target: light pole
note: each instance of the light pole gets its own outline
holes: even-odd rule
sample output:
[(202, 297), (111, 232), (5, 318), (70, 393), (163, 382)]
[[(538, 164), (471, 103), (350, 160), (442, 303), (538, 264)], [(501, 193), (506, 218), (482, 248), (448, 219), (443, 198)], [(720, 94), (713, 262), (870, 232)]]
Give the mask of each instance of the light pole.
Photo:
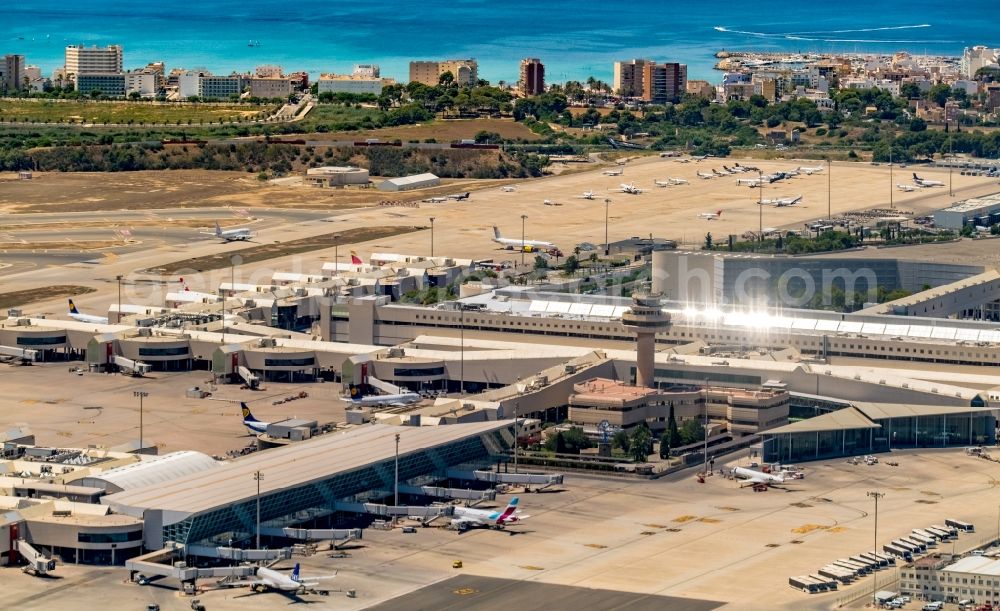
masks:
[(889, 153), (889, 159), (890, 181), (890, 209), (894, 209), (894, 201), (893, 178), (893, 169), (892, 154), (893, 140), (892, 133), (890, 130)]
[(335, 261), (334, 276), (339, 276), (339, 242), (342, 235), (338, 233), (334, 234), (335, 250)]
[[(886, 495), (885, 494), (877, 491), (870, 491), (866, 493), (869, 498), (873, 498), (875, 502), (874, 525), (874, 544), (876, 551), (878, 548), (877, 542), (878, 540), (877, 534), (878, 520), (878, 500)], [(876, 584), (877, 580), (877, 572), (873, 576), (873, 585), (872, 604), (873, 608), (877, 607), (876, 596), (877, 588)]]
[(120, 323), (122, 314), (121, 313), (121, 307), (122, 303), (121, 294), (121, 284), (123, 279), (123, 275), (116, 275), (118, 297), (117, 308), (116, 323)]
[(764, 182), (762, 170), (758, 169), (759, 179), (758, 187), (759, 191), (759, 198), (758, 202), (759, 212), (759, 231), (758, 240), (762, 242), (763, 238), (762, 212), (763, 210), (763, 196)]
[(514, 443), (513, 447), (514, 453), (514, 473), (518, 474), (518, 439), (519, 429), (518, 412), (519, 402), (514, 402)]
[(400, 433), (395, 433), (395, 466), (394, 489), (394, 506), (399, 507), (398, 491), (399, 473), (399, 453)]
[(262, 481), (263, 477), (262, 473), (258, 470), (254, 472), (253, 477), (256, 482), (257, 487), (256, 498), (256, 544), (255, 549), (261, 549), (260, 540), (260, 482)]
[(524, 264), (525, 244), (525, 222), (528, 217), (525, 213), (521, 215), (522, 224), (521, 247), (521, 262), (522, 268)]
[(464, 306), (460, 303), (460, 381), (460, 395), (464, 397), (464, 314), (465, 310)]
[(150, 394), (145, 391), (134, 391), (133, 396), (139, 398), (139, 446), (138, 450), (139, 454), (144, 453), (143, 438), (143, 399)]
[(435, 217), (428, 217), (431, 225), (430, 230), (430, 256), (433, 257), (434, 255), (434, 225)]
[[(953, 172), (953, 140), (949, 132), (949, 196), (953, 196), (952, 174)], [(946, 125), (947, 128), (947, 122)]]
[(605, 204), (605, 242), (604, 255), (607, 256), (609, 255), (609, 239), (608, 235), (609, 215), (609, 206), (611, 202), (610, 198), (605, 198), (604, 202)]
[(832, 220), (832, 158), (828, 157), (827, 160), (828, 184), (828, 213), (827, 218)]

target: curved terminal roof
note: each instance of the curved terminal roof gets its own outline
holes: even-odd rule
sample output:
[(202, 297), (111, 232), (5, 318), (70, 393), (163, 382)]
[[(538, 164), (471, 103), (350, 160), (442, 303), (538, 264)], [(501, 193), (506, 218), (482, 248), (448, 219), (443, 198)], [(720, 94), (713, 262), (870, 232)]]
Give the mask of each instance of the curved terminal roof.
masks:
[(195, 451), (179, 451), (143, 460), (139, 462), (108, 470), (97, 476), (91, 476), (75, 482), (80, 485), (104, 488), (110, 493), (150, 486), (172, 481), (181, 477), (198, 473), (218, 467), (222, 464), (209, 456)]

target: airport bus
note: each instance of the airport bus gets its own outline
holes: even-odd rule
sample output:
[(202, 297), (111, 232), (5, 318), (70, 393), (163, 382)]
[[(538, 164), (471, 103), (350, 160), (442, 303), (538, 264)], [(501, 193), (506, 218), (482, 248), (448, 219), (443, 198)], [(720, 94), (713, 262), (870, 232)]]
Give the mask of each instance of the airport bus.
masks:
[(917, 552), (926, 552), (927, 548), (927, 544), (920, 540), (916, 539), (911, 536), (904, 536), (897, 540), (908, 543), (915, 546)]
[(880, 567), (880, 563), (876, 560), (871, 559), (863, 557), (863, 555), (856, 555), (848, 558), (851, 561), (862, 565), (868, 567), (870, 573), (872, 571), (877, 571)]
[(947, 537), (953, 539), (958, 537), (958, 532), (956, 528), (949, 526), (944, 526), (935, 524), (930, 527), (932, 529), (944, 532), (949, 536)]
[(913, 559), (912, 551), (906, 547), (892, 543), (883, 545), (883, 550), (907, 561), (912, 561)]
[(954, 519), (945, 519), (945, 524), (958, 530), (963, 531), (969, 533), (974, 532), (974, 525), (960, 520)]
[(873, 552), (860, 553), (860, 557), (868, 561), (876, 564), (878, 568), (886, 568), (889, 564), (889, 560), (887, 556), (880, 556)]
[(888, 564), (886, 565), (894, 566), (896, 563), (896, 556), (892, 554), (884, 553), (876, 551), (869, 552), (869, 554), (881, 559)]
[(859, 577), (866, 575), (870, 571), (866, 565), (862, 565), (846, 559), (838, 559), (831, 564), (833, 564), (854, 572)]
[(825, 591), (821, 584), (808, 576), (789, 577), (789, 585), (794, 588), (810, 594)]
[(834, 565), (827, 565), (819, 569), (818, 573), (822, 576), (836, 580), (842, 584), (846, 585), (851, 583), (855, 578), (855, 574), (847, 569)]
[(929, 545), (936, 546), (937, 542), (942, 538), (928, 529), (912, 529), (912, 536), (916, 536), (921, 537), (930, 541)]

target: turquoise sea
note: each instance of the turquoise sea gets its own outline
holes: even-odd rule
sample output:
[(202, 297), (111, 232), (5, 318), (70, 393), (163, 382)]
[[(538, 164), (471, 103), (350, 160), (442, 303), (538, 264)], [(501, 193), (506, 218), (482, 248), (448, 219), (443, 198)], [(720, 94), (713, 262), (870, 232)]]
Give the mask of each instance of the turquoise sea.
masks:
[(916, 1), (842, 0), (833, 3), (804, 0), (745, 1), (640, 0), (596, 2), (588, 1), (469, 0), (276, 2), (271, 0), (202, 0), (197, 2), (116, 0), (31, 0), (6, 3), (0, 30), (0, 53), (22, 53), (46, 74), (63, 63), (63, 48), (68, 44), (123, 44), (127, 69), (162, 59), (169, 69), (204, 67), (219, 73), (249, 70), (259, 64), (280, 64), (287, 70), (305, 70), (313, 74), (349, 71), (354, 63), (380, 63), (383, 76), (406, 80), (409, 60), (476, 57), (482, 79), (516, 81), (519, 59), (529, 56), (542, 58), (549, 82), (592, 77), (611, 81), (613, 60), (639, 57), (688, 63), (690, 78), (719, 79), (711, 69), (718, 49), (886, 52), (905, 50), (916, 53), (959, 55), (964, 47), (979, 44), (1000, 46), (995, 3), (975, 0), (960, 3)]

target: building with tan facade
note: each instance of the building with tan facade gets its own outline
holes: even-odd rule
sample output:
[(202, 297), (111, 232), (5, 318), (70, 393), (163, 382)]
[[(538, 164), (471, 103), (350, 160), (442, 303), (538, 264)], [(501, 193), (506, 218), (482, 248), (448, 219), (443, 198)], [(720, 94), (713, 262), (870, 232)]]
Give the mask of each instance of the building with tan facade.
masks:
[(440, 78), (444, 73), (451, 73), (454, 79), (454, 83), (460, 86), (474, 86), (478, 81), (478, 62), (474, 59), (456, 59), (440, 61), (411, 61), (409, 65), (409, 81), (422, 83), (428, 86), (437, 86)]

